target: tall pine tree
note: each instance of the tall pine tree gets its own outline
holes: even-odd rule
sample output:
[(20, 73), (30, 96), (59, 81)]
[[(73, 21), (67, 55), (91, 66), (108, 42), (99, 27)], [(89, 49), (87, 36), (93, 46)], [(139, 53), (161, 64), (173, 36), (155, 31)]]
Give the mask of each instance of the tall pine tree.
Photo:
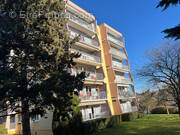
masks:
[[(166, 35), (165, 38), (174, 38), (175, 40), (179, 40), (180, 38), (180, 24), (172, 28), (166, 29), (163, 31)], [(167, 9), (170, 5), (174, 5), (175, 6), (180, 4), (180, 0), (160, 0), (159, 5), (158, 3), (157, 8), (160, 7), (164, 8), (163, 9), (163, 11)]]
[[(59, 108), (59, 114), (63, 117), (67, 117), (72, 105), (71, 99), (75, 89), (80, 90), (83, 86), (83, 80), (85, 76), (84, 72), (76, 76), (72, 76), (68, 69), (75, 65), (72, 58), (77, 58), (81, 55), (73, 53), (70, 53), (69, 49), (74, 45), (78, 38), (70, 39), (66, 26), (67, 19), (64, 16), (65, 4), (63, 0), (28, 0), (24, 1), (20, 0), (1, 0), (0, 3), (0, 72), (0, 111), (2, 112), (8, 109), (22, 115), (23, 135), (31, 135), (30, 128), (30, 119), (31, 115), (39, 114), (44, 115), (47, 109)], [(22, 104), (16, 104), (20, 102)]]

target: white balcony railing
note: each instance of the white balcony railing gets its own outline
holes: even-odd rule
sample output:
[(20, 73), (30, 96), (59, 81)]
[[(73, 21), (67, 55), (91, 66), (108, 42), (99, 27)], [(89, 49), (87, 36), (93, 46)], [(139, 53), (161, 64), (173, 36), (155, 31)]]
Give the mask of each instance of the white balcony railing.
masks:
[(97, 63), (98, 64), (102, 63), (101, 62), (101, 58), (97, 56), (91, 55), (84, 52), (73, 49), (71, 49), (72, 54), (73, 53), (77, 53), (77, 52), (81, 54), (81, 57), (80, 55), (79, 59), (88, 61)]
[(69, 12), (66, 12), (66, 17), (71, 21), (89, 30), (95, 33), (95, 27), (93, 23), (89, 23), (85, 21), (76, 15), (73, 14)]
[(124, 44), (119, 40), (108, 34), (108, 36), (107, 36), (109, 41), (110, 41), (122, 47), (124, 47)]
[(132, 84), (132, 83), (131, 79), (127, 78), (125, 78), (121, 76), (116, 75), (115, 83), (116, 81), (116, 83), (127, 84)]
[(120, 90), (119, 89), (118, 94), (119, 99), (125, 99), (134, 98), (135, 96), (135, 94), (131, 91)]
[(97, 80), (102, 81), (103, 81), (104, 77), (105, 76), (101, 73), (94, 73), (96, 74), (89, 72), (90, 73), (86, 72), (88, 75), (89, 76), (85, 79), (88, 80), (99, 81)]
[(107, 99), (107, 95), (106, 91), (98, 90), (100, 91), (92, 92), (86, 92), (85, 94), (82, 92), (80, 92), (79, 97), (82, 103), (83, 100), (84, 101), (92, 101), (99, 100), (103, 100)]
[(128, 66), (126, 66), (119, 62), (113, 61), (112, 60), (112, 64), (114, 68), (116, 68), (124, 70), (129, 70)]
[(101, 112), (101, 113), (93, 116), (92, 114), (89, 116), (87, 116), (87, 115), (83, 117), (83, 121), (95, 120), (96, 119), (105, 118), (109, 116), (110, 116), (109, 112)]
[(112, 55), (115, 55), (122, 58), (122, 59), (126, 59), (127, 58), (125, 54), (119, 50), (112, 48), (111, 47), (110, 52)]
[[(80, 38), (80, 40), (79, 41), (94, 47), (99, 47), (99, 43), (98, 42), (87, 37), (81, 35)], [(78, 36), (79, 34), (75, 32), (71, 31), (70, 32), (70, 37), (74, 38)]]
[(73, 75), (76, 75), (77, 73), (86, 72), (87, 78), (86, 76), (85, 80), (100, 81), (103, 81), (104, 79), (104, 75), (101, 73), (96, 73), (89, 71), (85, 71), (77, 70), (73, 69), (72, 72)]
[(121, 106), (122, 113), (127, 113), (132, 112), (132, 107), (130, 102), (129, 101), (125, 103), (122, 103), (120, 104)]
[[(82, 111), (81, 109), (83, 121), (93, 120), (94, 119), (105, 118), (109, 116), (110, 116), (110, 112), (108, 106), (107, 105), (105, 106), (100, 105), (98, 106), (94, 107), (96, 106), (92, 106), (89, 108), (84, 108)], [(92, 109), (93, 107), (93, 111)]]
[(133, 112), (137, 112), (138, 111), (138, 107), (136, 106), (132, 106), (132, 110)]

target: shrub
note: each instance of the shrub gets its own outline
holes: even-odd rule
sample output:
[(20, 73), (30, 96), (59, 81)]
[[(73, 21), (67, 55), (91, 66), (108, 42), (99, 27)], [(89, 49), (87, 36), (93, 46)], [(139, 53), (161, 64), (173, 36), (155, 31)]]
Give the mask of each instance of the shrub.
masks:
[(122, 114), (122, 121), (130, 121), (140, 118), (141, 118), (145, 115), (142, 113), (137, 112), (134, 112), (130, 113)]
[[(158, 107), (151, 110), (152, 115), (153, 114), (167, 114), (167, 109), (164, 107)], [(178, 112), (177, 108), (169, 108), (168, 110), (170, 114), (178, 114)]]
[(178, 114), (178, 109), (176, 108), (170, 108), (168, 109), (170, 114)]
[(119, 115), (109, 117), (105, 118), (97, 119), (84, 122), (81, 122), (81, 117), (80, 115), (76, 117), (73, 121), (69, 121), (69, 122), (64, 124), (62, 123), (58, 123), (58, 127), (56, 124), (56, 128), (53, 128), (54, 135), (88, 135), (100, 130), (107, 128), (115, 127), (119, 125), (120, 123), (120, 118), (122, 115), (122, 120), (125, 121), (129, 121), (134, 120), (138, 118), (141, 118), (145, 115), (142, 113), (134, 112), (132, 113), (122, 114), (121, 116)]
[(162, 107), (158, 107), (151, 110), (152, 115), (153, 114), (167, 114), (167, 112), (166, 108)]
[(114, 127), (120, 124), (120, 117), (119, 115), (117, 116), (113, 116), (105, 118), (99, 119), (88, 121), (83, 123), (83, 128), (84, 132), (83, 130), (84, 135), (87, 135), (99, 130), (106, 128)]

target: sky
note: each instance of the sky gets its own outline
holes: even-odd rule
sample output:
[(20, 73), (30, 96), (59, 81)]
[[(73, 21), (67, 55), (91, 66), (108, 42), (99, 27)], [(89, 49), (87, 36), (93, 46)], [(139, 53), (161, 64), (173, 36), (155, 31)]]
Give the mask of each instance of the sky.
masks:
[(125, 38), (125, 44), (128, 55), (128, 59), (130, 63), (130, 69), (133, 75), (135, 88), (137, 92), (141, 92), (145, 90), (151, 86), (148, 83), (140, 79), (136, 75), (136, 70), (143, 66), (143, 64), (147, 62), (147, 60), (145, 57), (145, 52), (154, 47), (161, 45), (167, 39), (164, 39), (164, 35), (162, 32), (164, 29), (173, 27), (180, 23), (180, 6), (173, 6), (162, 12), (162, 8), (156, 8), (157, 4), (158, 4), (159, 0), (70, 0), (90, 13), (94, 15), (99, 25), (105, 23), (109, 25), (121, 33)]

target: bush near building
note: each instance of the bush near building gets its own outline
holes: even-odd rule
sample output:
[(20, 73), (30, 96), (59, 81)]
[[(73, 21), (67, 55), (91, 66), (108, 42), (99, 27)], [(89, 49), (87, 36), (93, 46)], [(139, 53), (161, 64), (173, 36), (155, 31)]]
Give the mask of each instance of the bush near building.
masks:
[(151, 110), (152, 115), (153, 114), (168, 114), (169, 111), (169, 114), (178, 114), (178, 109), (176, 107), (172, 108), (168, 108), (168, 110), (167, 112), (167, 108), (163, 107), (157, 107)]
[(136, 120), (136, 119), (144, 117), (144, 114), (142, 113), (137, 112), (134, 112), (130, 113), (122, 114), (121, 118), (122, 116), (122, 121), (129, 121)]
[(83, 122), (79, 121), (82, 119), (80, 118), (76, 118), (76, 120), (72, 121), (70, 121), (68, 125), (66, 122), (65, 126), (63, 123), (54, 129), (54, 135), (60, 135), (58, 134), (65, 135), (89, 135), (95, 132), (97, 132), (101, 130), (106, 128), (110, 128), (115, 127), (120, 125), (121, 121), (131, 121), (140, 118), (141, 118), (145, 115), (143, 113), (135, 112), (131, 113), (128, 113), (120, 115), (113, 116), (105, 118), (97, 119), (89, 121)]

